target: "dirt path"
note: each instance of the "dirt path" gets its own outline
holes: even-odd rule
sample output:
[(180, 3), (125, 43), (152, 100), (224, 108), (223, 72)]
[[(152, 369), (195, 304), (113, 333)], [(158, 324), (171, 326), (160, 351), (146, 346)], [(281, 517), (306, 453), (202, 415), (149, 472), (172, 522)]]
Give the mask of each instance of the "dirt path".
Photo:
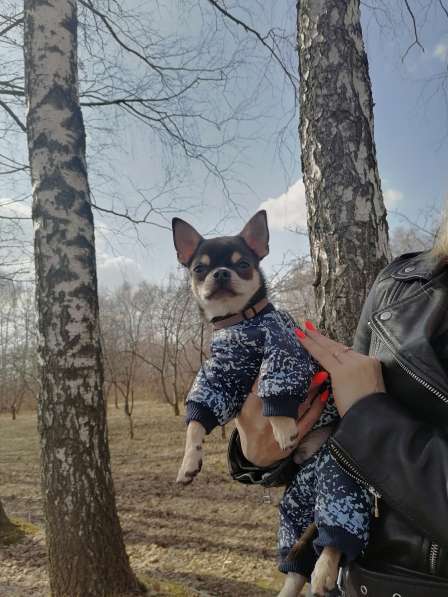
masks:
[[(113, 470), (119, 511), (133, 568), (151, 587), (150, 595), (238, 597), (273, 596), (282, 585), (282, 576), (275, 567), (276, 506), (262, 503), (263, 492), (260, 488), (247, 487), (231, 481), (227, 475), (226, 454), (226, 440), (222, 440), (218, 429), (206, 440), (204, 470), (194, 484), (186, 488), (177, 487), (173, 482), (182, 456), (185, 431), (182, 418), (175, 418), (165, 405), (142, 402), (136, 405), (134, 441), (128, 439), (125, 417), (121, 411), (109, 408), (109, 423)], [(22, 518), (42, 529), (42, 520), (39, 487), (38, 448), (35, 414), (23, 413), (14, 421), (0, 416), (0, 496), (9, 515)], [(43, 531), (39, 529), (36, 534), (28, 536), (22, 544), (0, 548), (0, 597), (43, 597), (48, 595)], [(275, 503), (280, 494), (276, 491), (272, 496)]]

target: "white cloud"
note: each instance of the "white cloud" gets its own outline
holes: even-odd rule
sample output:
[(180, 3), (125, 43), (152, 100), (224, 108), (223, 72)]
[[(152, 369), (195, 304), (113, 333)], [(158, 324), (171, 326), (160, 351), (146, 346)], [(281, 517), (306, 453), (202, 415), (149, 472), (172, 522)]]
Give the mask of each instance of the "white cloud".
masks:
[(383, 195), (385, 203), (387, 209), (390, 209), (394, 207), (396, 203), (402, 200), (403, 198), (403, 193), (400, 191), (395, 189), (389, 188), (383, 192)]
[(95, 227), (95, 242), (98, 277), (100, 286), (108, 288), (113, 290), (121, 285), (125, 281), (130, 283), (131, 285), (136, 284), (144, 278), (143, 271), (137, 260), (129, 256), (121, 254), (116, 248), (116, 233), (103, 222), (98, 222)]
[(448, 59), (448, 44), (446, 43), (439, 43), (435, 48), (433, 54), (433, 56), (443, 62), (446, 62)]
[(269, 226), (272, 230), (284, 230), (298, 227), (301, 228), (306, 227), (307, 221), (307, 214), (305, 198), (305, 190), (303, 181), (300, 179), (295, 183), (283, 194), (275, 198), (270, 198), (262, 202), (259, 209), (263, 209), (267, 210)]
[[(269, 227), (273, 230), (281, 230), (299, 228), (306, 228), (307, 222), (307, 215), (305, 195), (305, 188), (302, 180), (300, 179), (284, 193), (276, 198), (270, 198), (261, 203), (259, 209), (265, 209), (268, 215)], [(384, 200), (387, 208), (390, 209), (395, 207), (397, 203), (403, 199), (404, 195), (400, 190), (392, 188), (387, 188), (383, 193)]]
[(98, 277), (101, 286), (113, 289), (119, 286), (124, 282), (128, 282), (132, 285), (137, 283), (143, 279), (143, 273), (139, 264), (132, 258), (122, 255), (112, 255), (102, 252), (97, 252), (97, 259)]

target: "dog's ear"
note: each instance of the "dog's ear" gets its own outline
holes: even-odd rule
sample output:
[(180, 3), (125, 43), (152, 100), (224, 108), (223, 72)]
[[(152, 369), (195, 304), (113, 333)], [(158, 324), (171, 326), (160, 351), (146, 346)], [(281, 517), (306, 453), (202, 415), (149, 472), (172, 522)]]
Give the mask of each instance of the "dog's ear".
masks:
[(251, 250), (257, 255), (260, 260), (264, 258), (269, 252), (269, 232), (267, 222), (267, 215), (265, 210), (261, 210), (254, 215), (244, 227), (238, 236), (242, 237)]
[(190, 224), (179, 218), (173, 218), (172, 222), (173, 238), (179, 262), (184, 266), (188, 266), (200, 242), (203, 238)]

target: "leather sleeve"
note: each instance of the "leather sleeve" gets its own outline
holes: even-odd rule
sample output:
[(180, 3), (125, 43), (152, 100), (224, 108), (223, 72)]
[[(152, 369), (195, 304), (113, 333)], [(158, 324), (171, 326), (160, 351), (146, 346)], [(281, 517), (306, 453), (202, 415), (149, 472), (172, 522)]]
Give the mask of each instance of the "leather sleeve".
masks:
[(368, 321), (370, 320), (372, 313), (375, 293), (376, 283), (375, 283), (368, 295), (363, 307), (354, 338), (353, 349), (358, 352), (363, 354), (368, 355), (371, 341), (371, 331), (368, 325)]
[(344, 416), (332, 440), (332, 448), (343, 453), (390, 506), (407, 518), (414, 527), (441, 545), (448, 547), (448, 431), (436, 429), (415, 419), (401, 406), (386, 394), (374, 394), (364, 398), (354, 405)]

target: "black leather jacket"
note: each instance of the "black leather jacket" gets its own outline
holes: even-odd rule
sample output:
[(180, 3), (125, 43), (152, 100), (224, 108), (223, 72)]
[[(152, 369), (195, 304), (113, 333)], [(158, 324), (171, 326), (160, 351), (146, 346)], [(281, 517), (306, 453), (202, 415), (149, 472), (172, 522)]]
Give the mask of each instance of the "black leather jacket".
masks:
[[(364, 307), (355, 337), (355, 350), (381, 359), (387, 393), (368, 396), (356, 404), (346, 413), (331, 441), (332, 451), (343, 466), (356, 477), (361, 477), (377, 498), (379, 515), (374, 521), (368, 550), (360, 564), (368, 569), (414, 576), (415, 583), (440, 580), (444, 587), (441, 594), (448, 594), (448, 541), (448, 266), (436, 261), (428, 252), (401, 256), (382, 271), (375, 282)], [(426, 587), (421, 597), (440, 594)], [(378, 589), (368, 592), (369, 596), (387, 594)], [(389, 589), (399, 594), (400, 585)]]

